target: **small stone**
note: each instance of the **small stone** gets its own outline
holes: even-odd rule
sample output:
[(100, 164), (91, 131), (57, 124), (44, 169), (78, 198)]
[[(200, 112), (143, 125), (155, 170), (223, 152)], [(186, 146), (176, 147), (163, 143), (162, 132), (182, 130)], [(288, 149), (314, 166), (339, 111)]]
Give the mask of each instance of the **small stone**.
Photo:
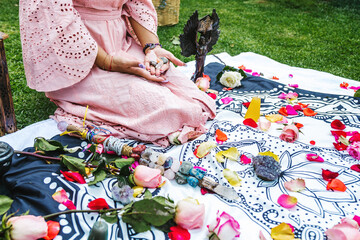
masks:
[(175, 174), (174, 171), (170, 170), (172, 169), (168, 169), (164, 171), (164, 177), (165, 177), (169, 180), (173, 180), (175, 178)]
[(150, 161), (156, 163), (158, 159), (158, 154), (154, 152), (150, 155), (149, 159)]
[(142, 157), (139, 161), (139, 164), (142, 165), (148, 166), (150, 162), (150, 161), (143, 158)]
[(161, 171), (161, 175), (165, 174), (164, 173), (164, 167), (160, 165), (156, 164), (154, 168), (157, 169), (159, 169)]
[(184, 161), (181, 165), (179, 169), (179, 173), (180, 171), (182, 174), (189, 175), (190, 170), (193, 168), (193, 164), (191, 162), (185, 161)]
[(187, 176), (179, 172), (176, 172), (175, 177), (176, 182), (179, 184), (186, 184), (187, 182)]
[(148, 167), (153, 168), (155, 168), (156, 164), (153, 162), (149, 162), (149, 163)]
[(172, 166), (169, 168), (175, 172), (178, 172), (179, 170), (180, 165), (180, 161), (178, 159), (174, 159)]
[(173, 158), (171, 157), (167, 157), (167, 159), (165, 161), (164, 165), (163, 165), (165, 169), (168, 169), (172, 166), (173, 162)]
[(196, 178), (191, 176), (190, 175), (187, 179), (188, 184), (193, 187), (196, 188), (194, 187), (198, 186), (199, 180)]
[(190, 170), (190, 175), (200, 180), (205, 176), (206, 172), (203, 170), (197, 168), (197, 169), (194, 168)]
[(152, 155), (152, 149), (148, 148), (147, 148), (142, 152), (141, 157), (142, 158), (143, 158), (147, 160), (150, 160), (150, 156)]
[(159, 165), (163, 166), (166, 160), (166, 155), (164, 154), (160, 154), (158, 157), (158, 159), (156, 163)]

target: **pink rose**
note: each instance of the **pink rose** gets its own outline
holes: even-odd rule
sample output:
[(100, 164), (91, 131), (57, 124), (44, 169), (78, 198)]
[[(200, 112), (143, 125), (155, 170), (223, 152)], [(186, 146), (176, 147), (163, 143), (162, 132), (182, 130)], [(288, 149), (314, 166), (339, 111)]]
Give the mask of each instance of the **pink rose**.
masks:
[(340, 223), (327, 230), (325, 233), (328, 238), (328, 240), (356, 240), (360, 239), (360, 234), (359, 227), (358, 223), (354, 220), (349, 218), (343, 218)]
[(139, 165), (135, 168), (134, 177), (135, 184), (142, 187), (154, 188), (158, 187), (161, 183), (162, 181), (161, 170), (157, 169), (150, 168), (146, 166), (143, 165)]
[(210, 86), (210, 82), (208, 78), (200, 77), (198, 78), (197, 78), (196, 82), (196, 86), (201, 90), (205, 92), (207, 91), (207, 90)]
[[(212, 233), (212, 234), (209, 239), (230, 240), (234, 240), (239, 238), (240, 236), (240, 225), (232, 216), (225, 212), (222, 212), (220, 215), (218, 210), (216, 221), (214, 221), (209, 225), (208, 226), (209, 232)], [(216, 236), (217, 238), (214, 237)]]
[(191, 198), (187, 198), (178, 202), (176, 208), (175, 220), (176, 224), (180, 226), (185, 229), (190, 229), (201, 228), (203, 224), (204, 220), (205, 207), (204, 204), (199, 204), (199, 202), (195, 199)]
[(347, 150), (350, 155), (354, 158), (358, 160), (360, 160), (360, 142), (353, 142), (352, 144), (348, 146), (346, 150)]
[(43, 217), (39, 216), (27, 215), (23, 215), (25, 216), (11, 217), (7, 222), (8, 225), (12, 224), (11, 225), (10, 235), (12, 240), (35, 240), (47, 236), (47, 233), (48, 227)]
[(299, 130), (298, 129), (294, 124), (291, 124), (284, 127), (282, 132), (280, 136), (280, 139), (290, 143), (294, 142), (298, 138), (299, 134)]

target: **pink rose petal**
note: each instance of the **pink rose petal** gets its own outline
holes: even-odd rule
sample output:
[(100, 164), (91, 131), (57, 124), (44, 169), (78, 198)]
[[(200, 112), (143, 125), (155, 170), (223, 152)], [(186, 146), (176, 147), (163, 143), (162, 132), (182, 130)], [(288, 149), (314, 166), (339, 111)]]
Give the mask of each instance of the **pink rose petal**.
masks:
[(233, 102), (233, 98), (229, 97), (224, 97), (226, 98), (222, 98), (221, 101), (224, 103), (222, 104), (227, 104), (231, 102), (232, 100)]
[(317, 162), (324, 162), (324, 159), (319, 156), (318, 155), (314, 153), (311, 153), (306, 155), (307, 160)]
[(254, 76), (258, 76), (259, 78), (260, 74), (257, 72), (253, 72), (252, 75)]
[(245, 154), (241, 155), (240, 159), (243, 164), (250, 164), (251, 162), (251, 158), (249, 158), (245, 155), (243, 155)]
[(55, 192), (52, 196), (53, 199), (59, 203), (63, 204), (64, 205), (69, 209), (71, 210), (76, 209), (76, 208), (73, 202), (70, 200), (69, 199), (65, 190), (63, 188), (62, 190)]
[(297, 104), (298, 105), (294, 105), (293, 107), (295, 111), (302, 111), (302, 110), (301, 106)]
[(286, 109), (288, 115), (298, 115), (298, 114), (294, 108), (292, 107), (294, 106), (288, 105), (287, 104)]
[(299, 87), (298, 84), (288, 84), (290, 87), (297, 88)]
[(299, 178), (300, 179), (294, 179), (290, 181), (288, 181), (284, 183), (284, 187), (288, 190), (294, 192), (298, 192), (304, 190), (306, 186), (305, 187), (305, 182), (304, 180)]
[(297, 204), (297, 198), (290, 196), (286, 194), (282, 194), (278, 199), (278, 201), (277, 201), (279, 205), (283, 207), (288, 209), (296, 206)]

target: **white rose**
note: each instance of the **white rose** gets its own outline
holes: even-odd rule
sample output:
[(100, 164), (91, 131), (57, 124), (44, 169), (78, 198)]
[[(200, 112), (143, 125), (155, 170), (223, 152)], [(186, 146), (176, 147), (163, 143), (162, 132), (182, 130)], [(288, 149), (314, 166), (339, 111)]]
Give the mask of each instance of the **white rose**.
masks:
[(223, 85), (227, 87), (234, 88), (240, 86), (241, 86), (242, 75), (238, 72), (227, 71), (225, 72), (224, 72), (220, 79), (220, 83)]

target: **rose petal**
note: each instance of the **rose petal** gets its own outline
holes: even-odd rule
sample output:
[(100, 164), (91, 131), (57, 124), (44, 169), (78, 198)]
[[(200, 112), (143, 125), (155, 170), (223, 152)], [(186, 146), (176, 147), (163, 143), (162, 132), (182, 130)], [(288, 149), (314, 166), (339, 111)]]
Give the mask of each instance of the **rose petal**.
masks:
[(294, 234), (292, 230), (288, 224), (283, 222), (277, 226), (271, 229), (271, 237), (275, 240), (289, 240), (294, 239)]
[(241, 104), (246, 107), (247, 108), (248, 108), (251, 102), (245, 102)]
[(298, 115), (298, 114), (294, 108), (292, 107), (294, 106), (288, 105), (286, 107), (286, 111), (288, 115)]
[(212, 99), (216, 100), (217, 96), (215, 93), (207, 93)]
[(333, 143), (334, 147), (339, 151), (342, 151), (347, 149), (348, 147), (348, 146), (344, 144), (339, 142), (340, 143)]
[(253, 72), (252, 75), (255, 76), (259, 76), (261, 75), (257, 72)]
[(360, 217), (356, 215), (353, 217), (353, 220), (357, 222), (360, 227)]
[(340, 84), (340, 87), (344, 89), (347, 89), (349, 85), (349, 83), (344, 82)]
[(298, 88), (300, 86), (297, 84), (289, 84), (287, 85), (294, 88)]
[(313, 140), (311, 140), (310, 143), (311, 145), (315, 145), (317, 143)]
[(284, 183), (284, 187), (288, 190), (294, 192), (298, 192), (304, 190), (306, 186), (305, 187), (305, 183), (304, 179), (297, 178), (299, 179), (294, 179), (290, 181), (288, 181)]
[(305, 116), (314, 116), (318, 114), (318, 113), (309, 108), (305, 108), (304, 110), (303, 108), (303, 112)]
[(255, 128), (257, 128), (258, 125), (257, 124), (252, 118), (246, 118), (243, 122), (244, 125), (249, 126)]
[(342, 130), (343, 130), (347, 127), (339, 120), (337, 119), (331, 122), (331, 126), (333, 129)]
[(356, 142), (360, 141), (360, 135), (357, 131), (349, 140), (350, 143)]
[(229, 97), (224, 97), (226, 98), (222, 98), (221, 101), (224, 103), (222, 104), (227, 104), (231, 102), (232, 100), (233, 102), (233, 98)]
[(222, 142), (226, 141), (228, 138), (226, 134), (219, 129), (217, 129), (215, 133), (215, 137), (217, 142), (221, 141)]
[(70, 200), (69, 199), (65, 190), (63, 188), (62, 190), (55, 192), (52, 196), (53, 199), (58, 202), (64, 205), (69, 209), (71, 210), (76, 209), (76, 208), (73, 202)]
[(65, 179), (71, 182), (75, 182), (74, 181), (81, 184), (85, 184), (86, 182), (84, 178), (80, 173), (68, 171), (61, 171), (60, 169), (60, 171), (63, 175)]
[(263, 131), (267, 131), (269, 130), (271, 126), (271, 122), (265, 119), (266, 120), (259, 119), (258, 125), (259, 129)]
[(211, 150), (215, 148), (217, 146), (215, 142), (209, 141), (205, 142), (204, 142), (200, 144), (197, 148), (196, 154), (195, 154), (197, 158), (202, 158), (208, 154), (209, 154)]
[(330, 180), (334, 179), (339, 176), (339, 173), (335, 172), (333, 172), (329, 170), (322, 169), (322, 176), (325, 181), (332, 181)]
[(340, 136), (346, 137), (347, 136), (346, 132), (342, 131), (331, 131), (332, 134), (335, 138), (335, 140), (337, 143)]
[(288, 124), (288, 119), (284, 116), (282, 120), (280, 121), (276, 121), (276, 123), (283, 124)]
[(284, 117), (282, 115), (278, 114), (272, 114), (268, 115), (265, 115), (265, 118), (271, 122), (273, 123), (276, 122), (283, 120)]
[(241, 180), (237, 173), (236, 172), (229, 169), (224, 169), (223, 172), (224, 177), (227, 179), (230, 184), (231, 185), (235, 187), (241, 186)]
[(288, 116), (287, 111), (285, 107), (281, 107), (278, 112), (282, 115), (284, 116)]
[(89, 201), (88, 207), (92, 210), (109, 209), (109, 206), (104, 198), (98, 198), (94, 200), (90, 202)]
[(287, 98), (287, 94), (286, 93), (282, 93), (277, 97), (281, 99), (286, 99)]
[(294, 125), (299, 129), (303, 127), (304, 127), (304, 125), (300, 123), (294, 122)]
[(278, 155), (277, 155), (270, 151), (265, 151), (267, 152), (260, 152), (257, 154), (264, 156), (269, 156), (273, 158), (278, 162), (279, 162), (279, 158)]
[(329, 190), (334, 190), (338, 191), (345, 192), (347, 188), (343, 182), (341, 180), (337, 179), (332, 179), (332, 181), (331, 179), (327, 185), (326, 189)]
[(222, 153), (224, 156), (230, 160), (234, 161), (238, 161), (240, 156), (240, 153), (236, 147), (232, 147), (228, 149)]
[(356, 164), (354, 165), (353, 165), (349, 168), (357, 172), (360, 172), (360, 164)]
[(42, 238), (45, 240), (51, 240), (53, 239), (59, 234), (60, 230), (60, 223), (55, 221), (51, 221), (51, 220), (46, 222), (48, 227), (47, 234), (48, 235)]
[(168, 233), (168, 238), (169, 236), (170, 240), (190, 240), (191, 236), (188, 230), (181, 227), (177, 225), (176, 226), (170, 227), (170, 231), (172, 231)]
[(324, 159), (322, 158), (318, 155), (314, 153), (311, 153), (306, 155), (307, 160), (317, 162), (324, 162)]
[(297, 198), (295, 197), (290, 196), (286, 194), (282, 194), (278, 199), (278, 201), (277, 201), (279, 205), (285, 208), (289, 208), (288, 209), (296, 206), (297, 204)]
[(293, 107), (295, 111), (303, 111), (302, 107), (298, 104), (296, 105), (293, 106)]
[(249, 158), (245, 155), (243, 155), (245, 154), (241, 155), (240, 159), (243, 164), (250, 164), (251, 162), (251, 158)]
[(297, 103), (302, 109), (303, 107), (303, 109), (308, 107), (310, 105), (308, 104), (304, 104), (299, 102)]

